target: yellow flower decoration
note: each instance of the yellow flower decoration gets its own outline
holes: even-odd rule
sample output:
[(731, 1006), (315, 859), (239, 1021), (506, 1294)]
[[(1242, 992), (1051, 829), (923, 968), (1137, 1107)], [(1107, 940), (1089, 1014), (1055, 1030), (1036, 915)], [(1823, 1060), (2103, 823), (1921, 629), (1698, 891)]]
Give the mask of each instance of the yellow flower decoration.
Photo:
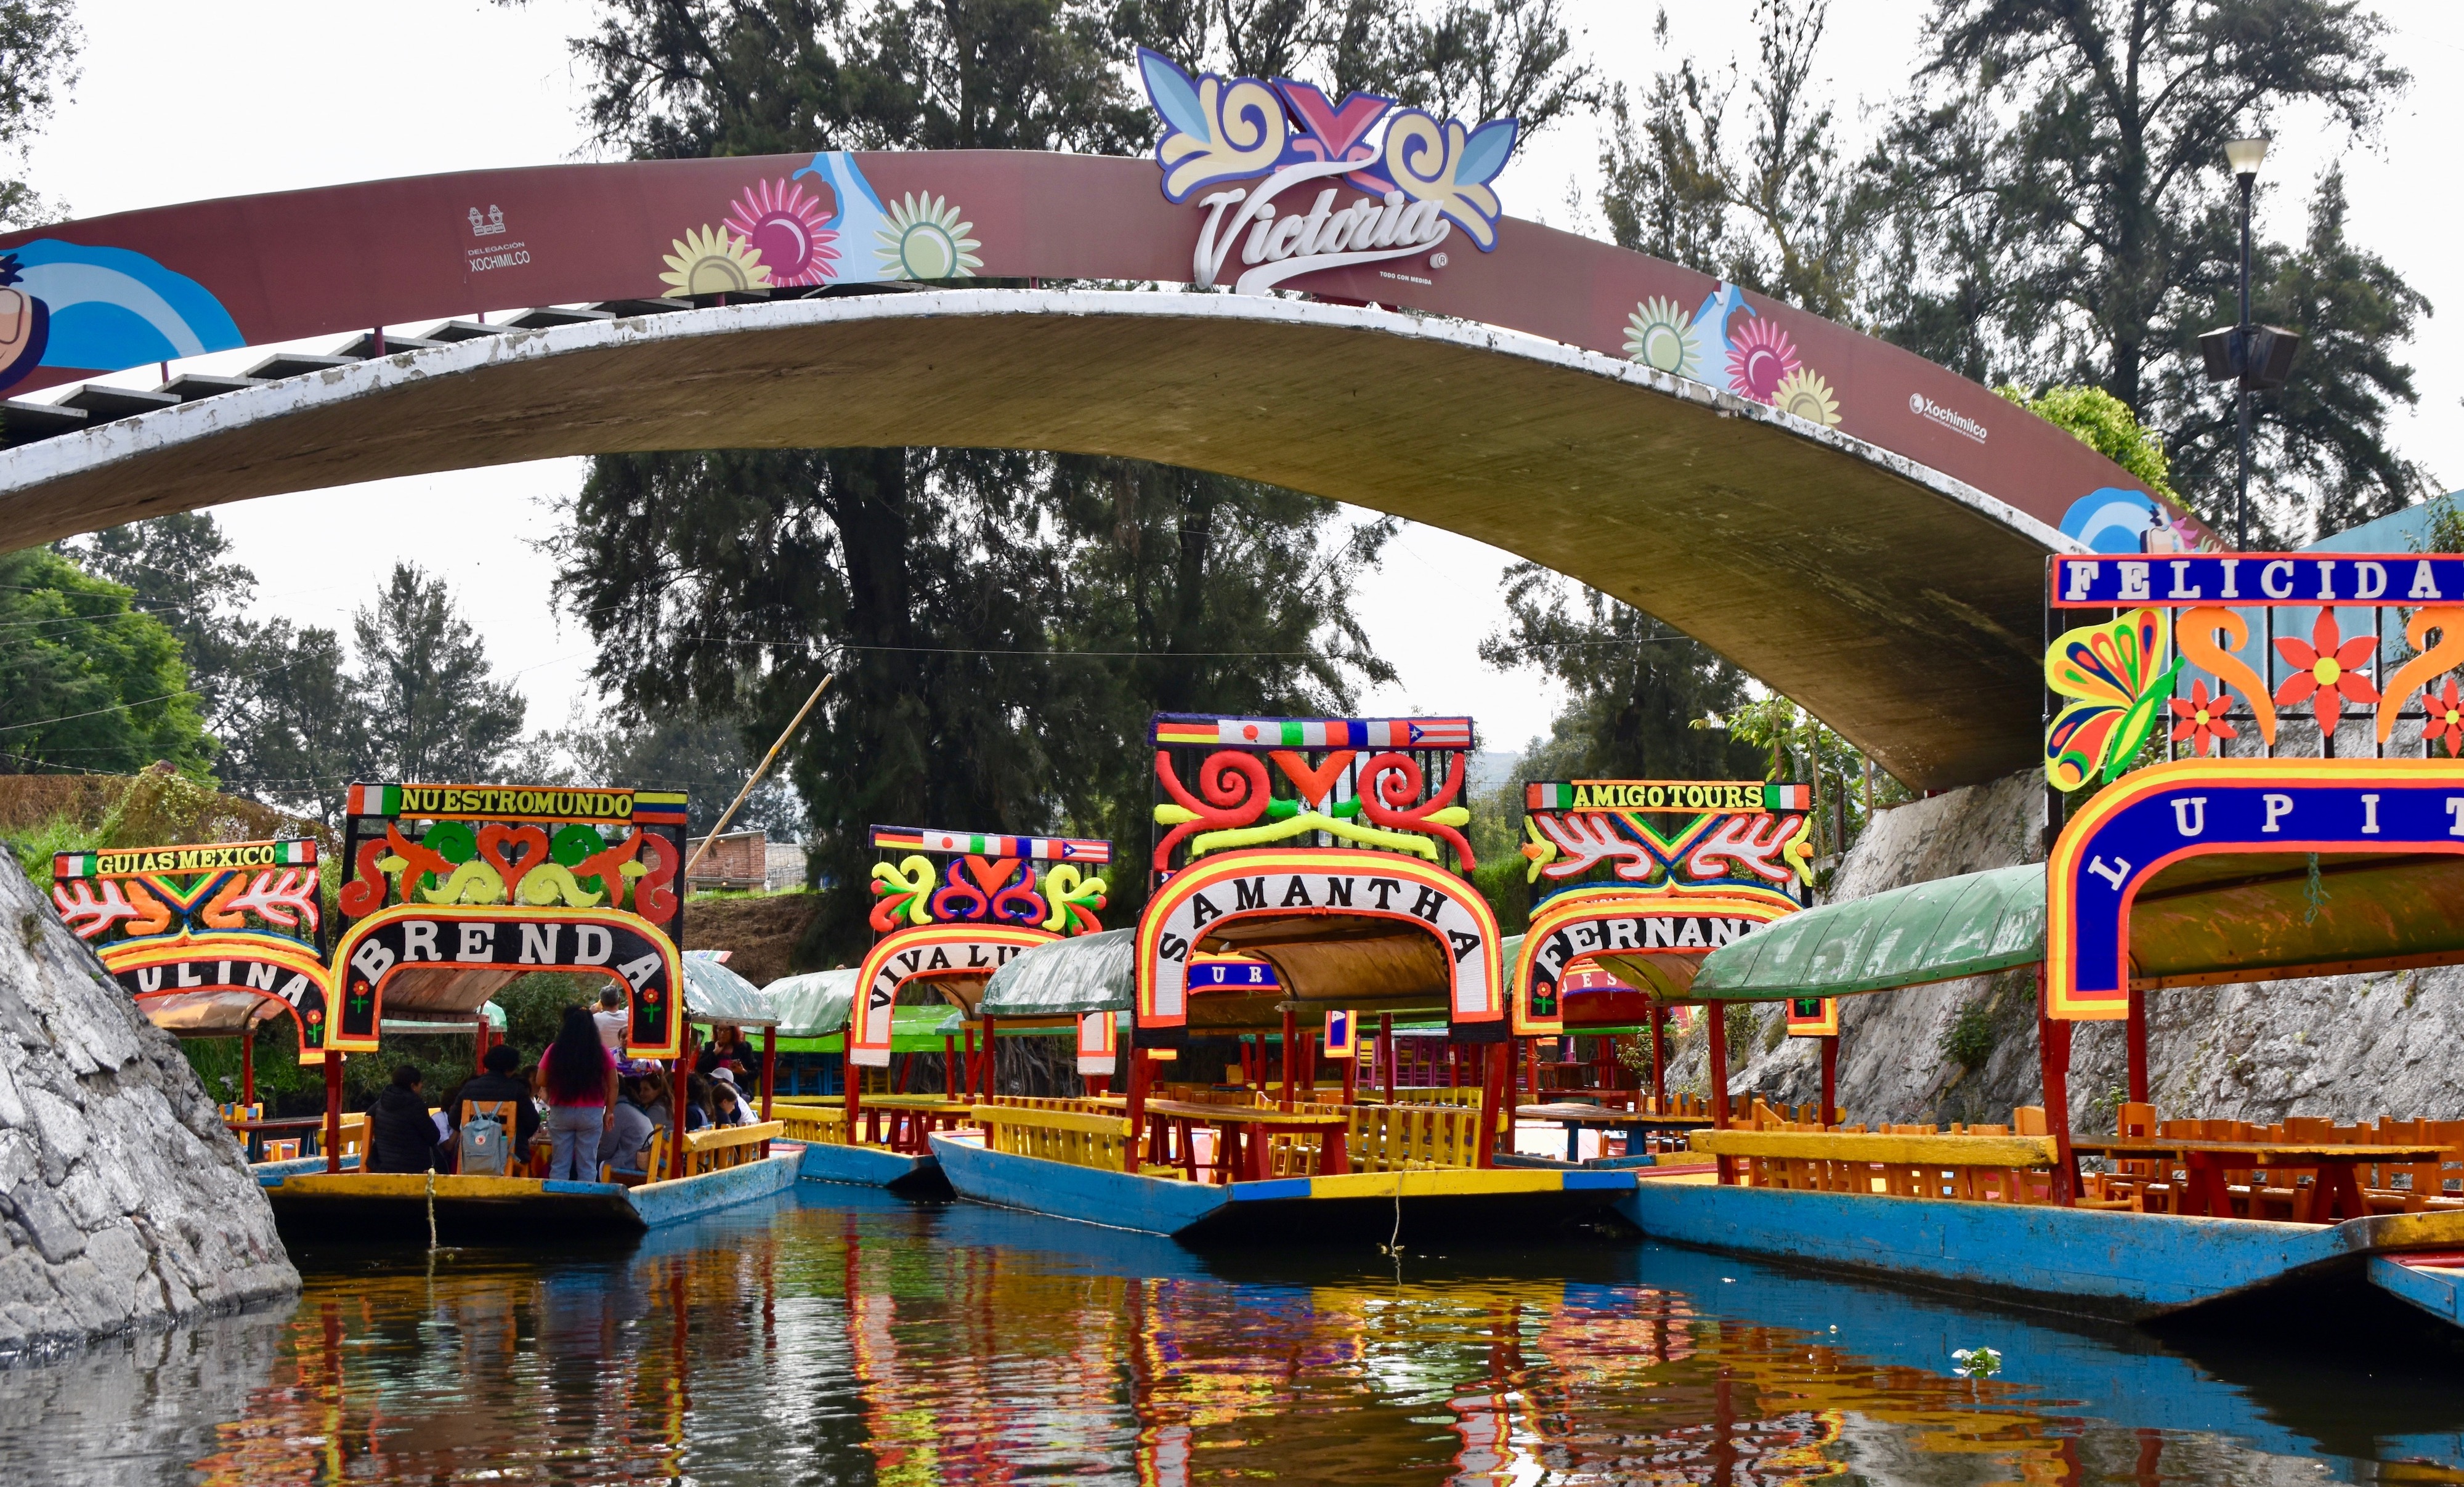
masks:
[(1675, 301), (1661, 296), (1640, 301), (1630, 316), (1624, 348), (1630, 360), (1674, 375), (1699, 381), (1703, 380), (1704, 358), (1701, 333), (1689, 315)]
[(1773, 395), (1774, 405), (1781, 410), (1824, 426), (1837, 426), (1840, 421), (1837, 404), (1825, 381), (1810, 369), (1800, 366), (1791, 372), (1778, 383)]
[(687, 297), (751, 291), (768, 287), (770, 271), (761, 263), (759, 251), (722, 228), (704, 227), (689, 230), (683, 239), (672, 241), (673, 252), (663, 258), (669, 269), (660, 278), (668, 285), (664, 297)]
[(941, 197), (909, 194), (889, 209), (886, 222), (877, 235), (877, 254), (882, 270), (894, 279), (937, 280), (971, 276), (982, 262), (973, 251), (981, 245), (970, 235), (973, 224), (960, 219), (957, 209)]

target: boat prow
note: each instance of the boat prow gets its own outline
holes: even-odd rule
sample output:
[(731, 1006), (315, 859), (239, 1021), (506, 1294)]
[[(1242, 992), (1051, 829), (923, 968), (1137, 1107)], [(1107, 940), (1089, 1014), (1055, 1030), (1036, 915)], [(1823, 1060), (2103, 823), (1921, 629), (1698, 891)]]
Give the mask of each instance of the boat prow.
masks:
[(284, 1237), (291, 1242), (346, 1239), (399, 1239), (426, 1235), (432, 1211), (438, 1238), (450, 1243), (552, 1237), (559, 1243), (625, 1238), (782, 1191), (795, 1182), (803, 1150), (785, 1149), (764, 1158), (687, 1177), (631, 1187), (611, 1183), (559, 1181), (527, 1177), (407, 1173), (261, 1172), (258, 1178)]
[(814, 1142), (805, 1147), (798, 1175), (803, 1180), (845, 1184), (884, 1189), (910, 1197), (948, 1197), (953, 1191), (936, 1156), (913, 1154), (871, 1146)]
[(1635, 1185), (1632, 1171), (1445, 1169), (1284, 1178), (1215, 1184), (1118, 1171), (996, 1150), (936, 1135), (932, 1141), (949, 1183), (958, 1195), (979, 1202), (1200, 1243), (1363, 1236), (1385, 1238), (1397, 1225), (1419, 1234), (1439, 1227), (1450, 1236), (1526, 1236), (1551, 1225), (1611, 1214)]

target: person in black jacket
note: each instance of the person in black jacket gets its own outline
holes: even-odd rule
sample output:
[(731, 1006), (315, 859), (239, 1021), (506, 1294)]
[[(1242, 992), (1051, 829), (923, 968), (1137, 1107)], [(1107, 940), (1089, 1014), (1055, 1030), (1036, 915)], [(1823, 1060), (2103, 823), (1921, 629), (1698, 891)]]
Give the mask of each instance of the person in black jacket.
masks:
[(463, 1104), (470, 1101), (483, 1105), (509, 1100), (516, 1104), (517, 1126), (511, 1149), (514, 1167), (523, 1167), (529, 1160), (533, 1137), (540, 1122), (530, 1083), (518, 1072), (524, 1064), (519, 1051), (509, 1043), (499, 1043), (490, 1049), (483, 1060), (484, 1072), (465, 1082), (445, 1104), (444, 1110), (449, 1126), (449, 1141), (457, 1142)]
[(414, 1065), (398, 1066), (391, 1083), (380, 1093), (368, 1111), (365, 1170), (373, 1172), (420, 1172), (436, 1169), (441, 1141), (420, 1091), (421, 1073)]

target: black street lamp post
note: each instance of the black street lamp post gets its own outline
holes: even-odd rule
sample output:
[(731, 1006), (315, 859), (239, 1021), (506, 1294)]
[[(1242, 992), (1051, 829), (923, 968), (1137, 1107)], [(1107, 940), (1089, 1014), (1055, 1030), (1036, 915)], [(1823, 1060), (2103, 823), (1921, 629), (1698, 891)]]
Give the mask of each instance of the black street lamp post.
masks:
[(2227, 141), (2223, 150), (2238, 183), (2241, 234), (2237, 324), (2207, 333), (2200, 338), (2207, 374), (2212, 382), (2234, 381), (2237, 417), (2236, 549), (2250, 550), (2248, 484), (2252, 417), (2251, 393), (2283, 384), (2302, 337), (2280, 327), (2255, 325), (2251, 317), (2251, 281), (2253, 253), (2252, 210), (2255, 176), (2271, 142), (2263, 137)]

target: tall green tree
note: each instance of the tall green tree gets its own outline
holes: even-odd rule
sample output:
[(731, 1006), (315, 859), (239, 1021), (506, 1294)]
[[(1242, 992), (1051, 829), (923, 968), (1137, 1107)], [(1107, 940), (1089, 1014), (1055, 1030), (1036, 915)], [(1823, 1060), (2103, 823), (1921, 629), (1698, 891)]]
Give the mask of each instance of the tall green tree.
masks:
[(160, 619), (137, 607), (129, 588), (85, 573), (66, 557), (46, 547), (0, 554), (0, 773), (66, 771), (130, 774), (163, 760), (190, 775), (205, 775), (213, 754), (176, 636)]
[(515, 687), (494, 680), (481, 639), (456, 607), (445, 581), (407, 562), (396, 562), (383, 597), (354, 614), (357, 659), (350, 684), (365, 721), (365, 737), (355, 766), (382, 777), (405, 780), (484, 780), (492, 777), (519, 737), (526, 704)]
[(1758, 778), (1764, 774), (1754, 750), (1694, 725), (1707, 718), (1721, 718), (1747, 699), (1747, 675), (1699, 643), (1638, 609), (1531, 563), (1517, 563), (1506, 572), (1506, 623), (1480, 645), (1483, 660), (1500, 667), (1536, 667), (1566, 689), (1568, 697), (1548, 739), (1537, 741), (1519, 772), (1526, 778)]
[[(2229, 514), (2230, 398), (2197, 373), (2197, 333), (2225, 322), (2238, 265), (2237, 206), (2221, 145), (2234, 136), (2299, 125), (2367, 139), (2407, 76), (2385, 56), (2386, 23), (2349, 0), (1937, 0), (1927, 59), (1867, 163), (1871, 208), (1887, 220), (1873, 313), (1887, 335), (1978, 380), (2092, 382), (2169, 435), (2180, 493), (2213, 523)], [(2332, 175), (2316, 186), (2309, 241), (2299, 250), (2268, 249), (2259, 307), (2309, 338), (2289, 387), (2260, 401), (2256, 470), (2274, 541), (2400, 506), (2418, 493), (2420, 473), (2388, 451), (2387, 413), (2416, 395), (2395, 352), (2427, 304), (2381, 261), (2344, 242), (2342, 184)]]
[[(603, 645), (597, 678), (628, 711), (738, 723), (747, 745), (764, 747), (825, 670), (838, 679), (793, 751), (790, 778), (809, 813), (812, 871), (847, 886), (824, 907), (817, 948), (844, 954), (864, 940), (865, 825), (874, 821), (1100, 831), (1134, 853), (1147, 838), (1144, 720), (1155, 709), (1343, 706), (1359, 679), (1381, 677), (1349, 611), (1349, 576), (1383, 542), (1384, 524), (1351, 527), (1329, 503), (1254, 484), (1130, 463), (965, 449), (839, 449), (619, 456), (596, 461), (559, 550), (572, 601)], [(1023, 148), (1133, 153), (1152, 143), (1154, 120), (1128, 83), (1130, 47), (1145, 42), (1200, 66), (1301, 76), (1490, 113), (1558, 113), (1586, 86), (1553, 0), (1461, 0), (1427, 17), (1396, 0), (884, 0), (861, 7), (788, 0), (610, 0), (576, 52), (592, 81), (588, 117), (601, 143), (645, 158), (856, 148)], [(1142, 900), (1144, 875), (1133, 856), (1114, 870), (1116, 908)]]
[(229, 734), (243, 705), (252, 632), (243, 613), (255, 595), (254, 573), (232, 559), (231, 543), (210, 511), (176, 514), (102, 531), (62, 548), (88, 573), (129, 588), (134, 606), (157, 617), (177, 636), (208, 728), (219, 735)]
[[(0, 0), (0, 157), (11, 158), (21, 170), (27, 151), (60, 101), (77, 80), (83, 35), (76, 18), (74, 0)], [(0, 177), (0, 226), (14, 229), (57, 220), (67, 214), (66, 203), (41, 198), (21, 176)]]
[[(1725, 69), (1705, 67), (1690, 57), (1656, 77), (1638, 103), (1618, 85), (1608, 98), (1611, 131), (1603, 142), (1601, 208), (1618, 245), (1666, 258), (1832, 318), (1852, 319), (1868, 225), (1869, 204), (1840, 164), (1835, 108), (1817, 93), (1813, 68), (1829, 18), (1828, 0), (1756, 0), (1758, 63), (1749, 83), (1733, 59)], [(1669, 23), (1664, 7), (1656, 18), (1655, 36), (1665, 47)]]
[(345, 807), (347, 787), (369, 755), (370, 731), (365, 700), (354, 685), (345, 646), (334, 629), (298, 625), (279, 617), (249, 630), (240, 663), (238, 699), (218, 733), (224, 749), (216, 768), (226, 789), (319, 819), (339, 830)]

